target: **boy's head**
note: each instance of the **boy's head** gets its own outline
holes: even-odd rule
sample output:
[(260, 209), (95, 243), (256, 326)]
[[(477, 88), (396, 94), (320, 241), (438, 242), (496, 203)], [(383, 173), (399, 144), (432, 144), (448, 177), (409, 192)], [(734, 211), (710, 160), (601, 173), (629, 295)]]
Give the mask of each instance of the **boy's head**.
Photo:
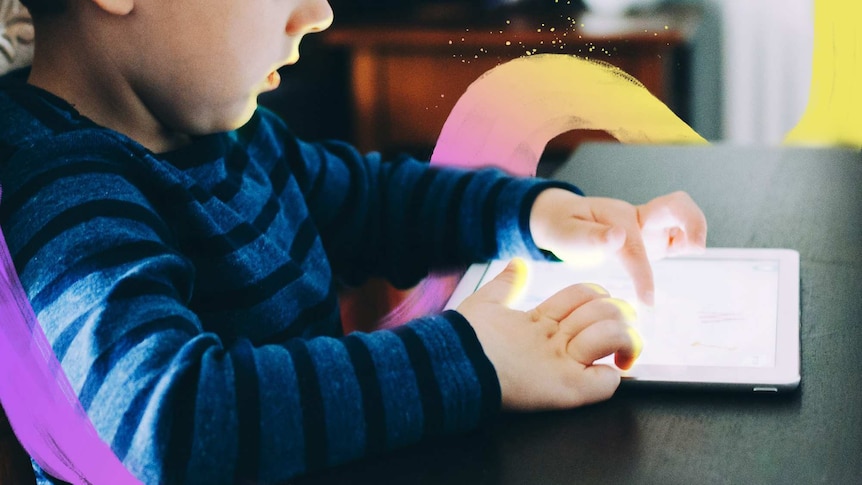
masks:
[(332, 10), (326, 0), (25, 0), (25, 5), (33, 9), (36, 32), (36, 50), (30, 82), (66, 98), (85, 115), (104, 125), (126, 134), (151, 148), (165, 149), (149, 139), (159, 132), (163, 135), (198, 135), (234, 129), (247, 121), (255, 108), (257, 95), (278, 86), (276, 69), (299, 60), (299, 42), (305, 34), (326, 29), (332, 21)]

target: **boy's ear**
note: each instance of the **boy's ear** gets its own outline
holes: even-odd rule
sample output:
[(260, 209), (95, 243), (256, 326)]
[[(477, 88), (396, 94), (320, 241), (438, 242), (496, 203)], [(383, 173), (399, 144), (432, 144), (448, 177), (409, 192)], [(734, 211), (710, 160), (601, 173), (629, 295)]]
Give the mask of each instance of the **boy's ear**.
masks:
[(126, 15), (131, 12), (135, 4), (135, 0), (91, 0), (100, 8), (108, 13), (116, 15)]

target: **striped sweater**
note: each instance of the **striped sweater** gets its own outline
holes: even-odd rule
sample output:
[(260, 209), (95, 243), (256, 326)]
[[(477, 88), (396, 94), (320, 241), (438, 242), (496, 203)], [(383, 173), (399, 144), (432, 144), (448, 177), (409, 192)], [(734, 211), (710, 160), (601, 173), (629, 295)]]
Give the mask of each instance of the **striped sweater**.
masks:
[(376, 154), (362, 155), (342, 142), (307, 143), (296, 139), (276, 116), (261, 107), (247, 125), (233, 132), (204, 136), (173, 152), (156, 154), (118, 133), (96, 125), (59, 98), (24, 83), (24, 72), (0, 79), (0, 221), (22, 283), (45, 334), (97, 432), (131, 472), (145, 483), (270, 483), (419, 441), (430, 434), (461, 432), (478, 426), (499, 412), (500, 390), (495, 372), (467, 321), (454, 311), (415, 320), (394, 330), (342, 335), (336, 291), (338, 284), (356, 284), (371, 276), (381, 276), (404, 288), (417, 283), (430, 269), (519, 254), (542, 257), (527, 233), (529, 209), (538, 192), (554, 183), (511, 178), (496, 170), (466, 171), (433, 168), (412, 159), (383, 163)]

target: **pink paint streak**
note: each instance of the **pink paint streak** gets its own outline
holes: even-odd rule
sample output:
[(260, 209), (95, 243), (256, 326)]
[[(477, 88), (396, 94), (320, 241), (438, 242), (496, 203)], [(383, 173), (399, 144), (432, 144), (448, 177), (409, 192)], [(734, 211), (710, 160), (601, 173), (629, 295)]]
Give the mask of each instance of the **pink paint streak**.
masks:
[(2, 231), (0, 231), (0, 346), (0, 362), (4, 375), (0, 382), (0, 401), (19, 442), (36, 462), (51, 475), (74, 484), (140, 484), (122, 464), (106, 443), (102, 441), (82, 407), (36, 318), (15, 271)]

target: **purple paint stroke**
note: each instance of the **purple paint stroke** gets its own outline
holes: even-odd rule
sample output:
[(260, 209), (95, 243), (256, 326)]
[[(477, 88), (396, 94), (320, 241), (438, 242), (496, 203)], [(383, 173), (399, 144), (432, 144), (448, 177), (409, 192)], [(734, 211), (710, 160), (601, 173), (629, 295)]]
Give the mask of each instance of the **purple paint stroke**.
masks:
[(74, 392), (30, 305), (12, 262), (2, 231), (0, 231), (0, 366), (3, 370), (3, 376), (0, 380), (0, 403), (17, 438), (29, 455), (49, 474), (74, 484), (136, 484), (140, 483), (123, 465), (107, 444), (101, 440)]

